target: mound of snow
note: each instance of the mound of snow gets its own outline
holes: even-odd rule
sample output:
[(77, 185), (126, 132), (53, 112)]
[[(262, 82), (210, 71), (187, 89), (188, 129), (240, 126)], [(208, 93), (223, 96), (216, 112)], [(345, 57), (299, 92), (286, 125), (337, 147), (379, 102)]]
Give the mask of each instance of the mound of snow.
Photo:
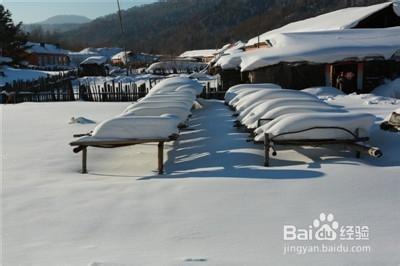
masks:
[(166, 115), (156, 116), (117, 117), (104, 121), (95, 128), (91, 137), (85, 137), (89, 139), (162, 139), (167, 138), (174, 134), (178, 133), (178, 126), (180, 122), (179, 117), (167, 114)]
[(139, 107), (130, 109), (128, 112), (122, 114), (122, 116), (128, 117), (135, 116), (160, 116), (164, 114), (170, 114), (174, 115), (178, 117), (180, 122), (185, 122), (190, 114), (190, 112), (187, 108), (174, 106), (164, 107), (153, 107), (141, 106)]
[(261, 102), (257, 102), (250, 106), (248, 108), (241, 112), (238, 118), (240, 121), (244, 122), (245, 119), (250, 119), (251, 116), (253, 119), (257, 119), (263, 115), (270, 110), (278, 107), (285, 106), (293, 105), (302, 106), (327, 106), (329, 105), (315, 98), (298, 98), (291, 97), (287, 98), (275, 98), (263, 100)]
[(82, 117), (76, 117), (78, 118), (72, 117), (69, 122), (69, 124), (95, 124), (96, 122), (92, 120)]
[[(352, 114), (346, 113), (342, 114), (332, 113), (300, 113), (296, 114), (285, 115), (275, 119), (273, 124), (266, 124), (270, 127), (265, 130), (257, 131), (256, 141), (264, 141), (264, 133), (267, 133), (273, 140), (286, 140), (329, 139), (335, 139), (339, 140), (348, 139), (352, 139), (357, 130), (359, 131), (359, 137), (368, 137), (370, 129), (373, 125), (376, 118), (374, 115), (368, 114)], [(349, 131), (349, 132), (339, 129), (334, 128), (343, 128)], [(317, 127), (325, 127), (323, 128), (315, 128)]]
[(302, 91), (309, 93), (318, 97), (322, 99), (327, 99), (336, 97), (341, 95), (345, 95), (344, 93), (336, 88), (332, 87), (310, 87), (312, 88), (303, 89)]
[(265, 90), (257, 92), (251, 95), (246, 96), (241, 99), (233, 105), (239, 112), (253, 105), (253, 106), (259, 102), (265, 100), (277, 98), (287, 98), (310, 99), (314, 99), (319, 101), (319, 100), (316, 96), (300, 91), (281, 89), (283, 90), (271, 90), (265, 91)]
[(323, 112), (334, 113), (340, 112), (339, 113), (347, 112), (345, 109), (341, 109), (325, 104), (321, 101), (320, 105), (315, 102), (311, 104), (304, 102), (304, 105), (299, 104), (293, 105), (288, 105), (275, 108), (270, 110), (260, 117), (261, 116), (250, 114), (244, 119), (243, 123), (249, 128), (253, 129), (257, 128), (258, 124), (258, 120), (262, 119), (265, 120), (273, 120), (283, 115), (289, 114), (304, 113), (319, 113)]
[(372, 94), (379, 96), (395, 98), (400, 99), (400, 78), (397, 79), (393, 81), (386, 81), (386, 83), (378, 87), (372, 91)]
[(192, 109), (191, 108), (186, 102), (180, 102), (160, 101), (153, 101), (145, 102), (147, 101), (142, 101), (130, 105), (125, 109), (123, 113), (127, 113), (134, 109), (141, 108), (141, 107), (148, 108), (156, 108), (175, 107), (179, 107), (184, 108), (188, 110)]
[(228, 89), (228, 90), (225, 95), (225, 102), (228, 103), (235, 97), (237, 96), (239, 92), (246, 90), (253, 89), (280, 89), (282, 88), (278, 85), (270, 83), (262, 83), (260, 84), (242, 84), (236, 85)]
[(203, 90), (203, 86), (198, 82), (189, 78), (185, 77), (172, 77), (174, 78), (170, 78), (163, 80), (157, 84), (152, 88), (148, 94), (149, 95), (166, 92), (171, 92), (176, 91), (179, 87), (184, 86), (188, 88), (190, 87), (191, 88), (195, 91), (197, 95), (201, 94)]

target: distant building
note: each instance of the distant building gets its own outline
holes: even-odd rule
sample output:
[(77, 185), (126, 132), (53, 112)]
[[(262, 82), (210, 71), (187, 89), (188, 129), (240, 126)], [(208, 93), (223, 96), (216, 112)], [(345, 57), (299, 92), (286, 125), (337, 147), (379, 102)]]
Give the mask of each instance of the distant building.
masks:
[(243, 53), (241, 57), (240, 69), (242, 77), (247, 79), (252, 83), (274, 83), (290, 89), (301, 89), (318, 86), (331, 86), (343, 89), (344, 93), (367, 93), (383, 83), (385, 79), (394, 79), (400, 76), (400, 26), (386, 29), (354, 29), (334, 31), (287, 33), (278, 34), (272, 40), (280, 45), (267, 49), (261, 49)]
[(210, 49), (206, 49), (204, 50), (195, 50), (187, 51), (183, 53), (179, 56), (180, 58), (191, 59), (201, 62), (203, 62), (207, 63), (213, 60), (216, 55), (218, 54), (218, 50)]
[(124, 50), (121, 48), (114, 47), (108, 48), (109, 47), (101, 48), (94, 48), (90, 47), (82, 50), (78, 52), (71, 52), (70, 51), (69, 56), (71, 60), (71, 65), (75, 66), (79, 66), (83, 61), (90, 57), (97, 56), (102, 56), (106, 57), (108, 62), (111, 62), (113, 56), (117, 54), (122, 52)]
[(290, 23), (282, 27), (264, 33), (249, 40), (246, 45), (246, 51), (255, 49), (272, 47), (274, 45), (271, 41), (271, 37), (276, 34), (298, 32), (311, 32), (337, 30), (367, 28), (385, 28), (397, 26), (400, 26), (400, 4), (395, 2), (388, 2), (375, 5), (362, 7), (351, 7), (331, 12), (303, 20)]
[(135, 53), (131, 51), (127, 51), (125, 54), (125, 52), (121, 52), (115, 55), (111, 58), (111, 64), (121, 66), (128, 65), (132, 68), (137, 68), (146, 67), (156, 62), (160, 61), (160, 57), (159, 56), (142, 53)]
[(108, 70), (106, 66), (107, 61), (108, 61), (107, 57), (103, 56), (94, 56), (88, 58), (82, 62), (80, 64), (78, 73), (80, 77), (87, 76), (107, 76), (108, 72)]
[(66, 66), (70, 65), (70, 59), (68, 55), (68, 51), (61, 48), (58, 44), (39, 43), (27, 42), (24, 47), (27, 55), (25, 60), (29, 63), (27, 64), (43, 67)]

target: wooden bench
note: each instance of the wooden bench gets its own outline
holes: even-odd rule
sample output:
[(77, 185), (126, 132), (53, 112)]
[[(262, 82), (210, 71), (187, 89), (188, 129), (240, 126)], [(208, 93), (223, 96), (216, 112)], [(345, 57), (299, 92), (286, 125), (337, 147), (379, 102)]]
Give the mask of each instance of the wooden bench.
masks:
[[(378, 158), (384, 155), (379, 148), (369, 146), (364, 143), (370, 139), (367, 137), (359, 137), (359, 133), (357, 129), (355, 133), (350, 133), (354, 138), (344, 139), (304, 139), (282, 140), (277, 140), (270, 136), (266, 132), (264, 135), (264, 166), (270, 166), (270, 154), (271, 148), (273, 151), (272, 155), (275, 156), (277, 155), (276, 148), (277, 145), (296, 146), (312, 146), (317, 147), (321, 146), (338, 145), (343, 145), (350, 150), (355, 152), (356, 158), (360, 158), (362, 152), (372, 157)], [(343, 128), (337, 127), (314, 127), (303, 131), (315, 129), (336, 129), (343, 130), (347, 132), (351, 132), (348, 130)], [(297, 132), (291, 132), (286, 134), (292, 134), (302, 132), (301, 130)]]
[[(150, 143), (158, 143), (158, 172), (160, 175), (164, 173), (164, 143), (177, 140), (179, 136), (177, 133), (165, 139), (131, 139), (109, 140), (86, 140), (84, 139), (71, 142), (70, 145), (74, 147), (73, 152), (76, 153), (82, 152), (82, 164), (81, 173), (84, 174), (88, 173), (87, 168), (87, 147), (106, 148), (116, 148), (136, 145)], [(82, 135), (74, 135), (74, 137), (91, 136), (87, 134)]]

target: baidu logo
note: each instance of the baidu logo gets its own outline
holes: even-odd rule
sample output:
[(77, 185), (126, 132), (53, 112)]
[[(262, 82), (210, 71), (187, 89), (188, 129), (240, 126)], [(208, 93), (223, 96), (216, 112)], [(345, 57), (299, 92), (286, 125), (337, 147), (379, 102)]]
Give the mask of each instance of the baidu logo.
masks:
[(288, 241), (299, 240), (308, 240), (329, 241), (333, 241), (338, 239), (343, 240), (368, 240), (369, 236), (369, 230), (368, 226), (354, 226), (342, 225), (340, 226), (338, 221), (336, 221), (335, 216), (331, 213), (321, 213), (318, 218), (314, 219), (312, 223), (308, 227), (304, 228), (299, 228), (294, 225), (284, 225), (283, 230), (284, 236), (284, 240)]
[[(285, 241), (283, 254), (293, 254), (302, 255), (310, 253), (371, 253), (371, 245), (359, 245), (363, 242), (357, 242), (369, 240), (370, 235), (369, 226), (365, 225), (347, 225), (339, 224), (332, 213), (320, 213), (318, 217), (313, 220), (309, 225), (303, 228), (292, 225), (284, 225), (283, 230), (283, 237)], [(299, 243), (293, 241), (300, 241), (303, 243), (299, 245)], [(305, 241), (318, 241), (309, 243)]]
[(335, 215), (331, 214), (326, 215), (325, 213), (321, 213), (319, 217), (319, 219), (315, 219), (313, 222), (313, 227), (318, 230), (316, 230), (315, 235), (315, 239), (318, 240), (327, 240), (332, 241), (337, 239), (337, 234), (336, 230), (340, 229), (339, 228), (339, 223), (336, 221), (334, 221), (334, 216)]

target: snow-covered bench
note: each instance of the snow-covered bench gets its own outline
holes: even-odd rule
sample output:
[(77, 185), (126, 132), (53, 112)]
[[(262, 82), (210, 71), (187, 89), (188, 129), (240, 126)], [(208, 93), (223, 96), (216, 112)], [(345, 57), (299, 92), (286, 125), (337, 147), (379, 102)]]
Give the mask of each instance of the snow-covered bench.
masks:
[(108, 148), (115, 148), (135, 145), (147, 143), (158, 143), (158, 168), (159, 174), (163, 174), (163, 150), (165, 142), (176, 140), (179, 135), (179, 129), (187, 120), (197, 95), (202, 92), (202, 84), (187, 78), (171, 78), (162, 81), (155, 86), (146, 97), (128, 107), (121, 115), (103, 122), (96, 127), (93, 132), (89, 134), (77, 135), (78, 139), (69, 144), (75, 147), (73, 151), (77, 153), (82, 151), (82, 173), (87, 173), (87, 147)]
[(240, 84), (229, 88), (225, 95), (224, 99), (226, 104), (229, 104), (234, 98), (240, 94), (248, 94), (245, 92), (251, 93), (256, 92), (262, 90), (281, 89), (282, 88), (278, 85), (270, 83), (264, 83), (260, 84)]
[(273, 155), (276, 155), (276, 145), (313, 146), (321, 146), (339, 144), (344, 144), (348, 149), (356, 152), (357, 159), (361, 153), (365, 153), (373, 157), (378, 157), (382, 156), (382, 152), (377, 148), (368, 146), (365, 142), (369, 140), (369, 131), (375, 120), (375, 116), (368, 114), (330, 113), (321, 113), (300, 113), (283, 115), (260, 127), (255, 130), (255, 143), (264, 143), (265, 157), (265, 166), (269, 166), (269, 158), (270, 150), (273, 149)]
[(82, 151), (82, 173), (87, 173), (87, 147), (106, 148), (115, 148), (135, 145), (147, 143), (158, 143), (158, 170), (159, 174), (163, 174), (163, 157), (164, 143), (176, 140), (179, 135), (178, 125), (180, 121), (178, 117), (171, 115), (164, 115), (156, 117), (154, 116), (118, 117), (105, 121), (97, 126), (92, 133), (81, 136), (77, 135), (78, 139), (70, 143), (71, 146), (77, 146), (74, 149), (75, 154)]

